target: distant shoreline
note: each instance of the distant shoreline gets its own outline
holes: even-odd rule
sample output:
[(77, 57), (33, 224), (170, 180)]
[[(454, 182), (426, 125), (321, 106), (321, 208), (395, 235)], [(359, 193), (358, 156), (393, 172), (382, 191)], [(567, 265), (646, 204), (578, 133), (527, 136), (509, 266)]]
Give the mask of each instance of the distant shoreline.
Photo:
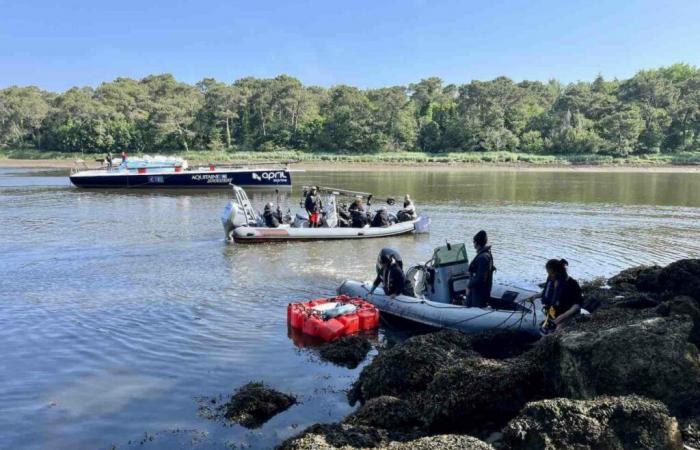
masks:
[[(420, 171), (425, 170), (455, 172), (504, 171), (527, 172), (565, 172), (658, 173), (700, 173), (700, 165), (651, 165), (637, 164), (615, 165), (594, 165), (550, 164), (542, 165), (520, 162), (516, 163), (488, 162), (475, 163), (471, 162), (422, 162), (418, 163), (408, 162), (374, 162), (316, 161), (304, 161), (290, 165), (292, 169), (315, 171), (353, 171), (360, 172), (376, 170), (387, 171)], [(75, 160), (63, 159), (0, 159), (0, 168), (61, 169), (69, 169), (75, 167)], [(100, 167), (97, 163), (91, 162), (87, 165), (91, 168)], [(261, 164), (254, 161), (249, 161), (244, 164), (256, 165)], [(203, 163), (195, 160), (192, 165)]]

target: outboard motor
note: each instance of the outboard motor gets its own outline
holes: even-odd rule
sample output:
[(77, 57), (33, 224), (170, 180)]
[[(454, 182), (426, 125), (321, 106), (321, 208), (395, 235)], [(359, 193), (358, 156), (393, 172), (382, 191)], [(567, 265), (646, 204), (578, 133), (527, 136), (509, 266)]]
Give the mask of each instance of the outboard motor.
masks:
[(239, 227), (248, 225), (246, 216), (235, 201), (229, 201), (222, 212), (221, 219), (227, 241), (233, 240), (233, 230)]

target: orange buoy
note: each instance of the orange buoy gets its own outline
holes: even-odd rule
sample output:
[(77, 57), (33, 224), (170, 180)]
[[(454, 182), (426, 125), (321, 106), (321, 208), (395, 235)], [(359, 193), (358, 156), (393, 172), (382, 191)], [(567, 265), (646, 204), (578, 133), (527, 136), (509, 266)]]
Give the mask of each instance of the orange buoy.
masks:
[(289, 304), (287, 310), (287, 318), (289, 326), (294, 329), (300, 330), (303, 334), (329, 341), (361, 331), (374, 329), (379, 326), (379, 310), (373, 305), (358, 297), (353, 298), (343, 295), (337, 297), (316, 299), (309, 301)]

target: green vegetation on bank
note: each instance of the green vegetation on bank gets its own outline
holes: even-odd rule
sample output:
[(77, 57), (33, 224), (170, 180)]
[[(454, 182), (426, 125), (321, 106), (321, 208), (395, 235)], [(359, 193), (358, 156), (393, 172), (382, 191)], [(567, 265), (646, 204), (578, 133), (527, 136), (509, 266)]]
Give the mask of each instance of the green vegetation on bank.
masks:
[[(666, 165), (700, 165), (700, 152), (672, 154), (632, 155), (625, 157), (616, 157), (608, 155), (590, 154), (544, 155), (509, 152), (469, 152), (430, 154), (422, 152), (385, 152), (373, 154), (357, 154), (315, 153), (299, 151), (248, 152), (190, 151), (186, 156), (191, 163), (228, 162), (285, 162), (289, 161), (308, 162), (411, 164), (435, 163), (440, 164), (517, 164), (540, 165), (624, 165), (643, 166)], [(61, 152), (30, 149), (16, 150), (0, 149), (0, 159), (48, 159), (71, 160), (84, 159), (88, 161), (102, 158), (101, 154), (92, 155), (75, 152)]]
[(610, 164), (623, 162), (661, 164), (697, 164), (700, 151), (700, 70), (686, 64), (677, 64), (670, 67), (641, 71), (628, 80), (595, 80), (564, 85), (556, 81), (524, 81), (517, 83), (505, 77), (459, 85), (446, 85), (435, 76), (410, 85), (364, 90), (342, 85), (329, 88), (302, 85), (300, 81), (285, 75), (270, 79), (243, 78), (229, 85), (209, 78), (194, 85), (178, 82), (170, 75), (153, 75), (140, 80), (120, 78), (94, 88), (73, 88), (59, 95), (32, 87), (11, 87), (0, 90), (0, 156), (41, 153), (43, 159), (63, 155), (129, 151), (133, 153), (180, 153), (194, 160), (286, 159), (379, 162), (503, 162)]

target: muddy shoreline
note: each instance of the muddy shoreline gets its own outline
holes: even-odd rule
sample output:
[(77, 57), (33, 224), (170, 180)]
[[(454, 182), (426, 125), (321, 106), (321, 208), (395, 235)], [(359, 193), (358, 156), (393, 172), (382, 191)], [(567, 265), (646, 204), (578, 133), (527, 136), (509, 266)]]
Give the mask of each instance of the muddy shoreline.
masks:
[[(504, 330), (469, 336), (447, 330), (415, 337), (388, 349), (384, 349), (366, 366), (348, 394), (349, 402), (360, 402), (360, 408), (336, 424), (316, 424), (282, 443), (279, 448), (291, 450), (369, 448), (397, 449), (412, 448), (535, 449), (548, 448), (680, 449), (700, 446), (700, 259), (681, 260), (664, 267), (639, 267), (628, 269), (607, 280), (584, 286), (584, 305), (594, 313), (580, 317), (566, 329), (533, 342), (523, 342), (516, 332)], [(491, 351), (505, 345), (515, 348), (512, 352)]]
[[(340, 171), (344, 172), (353, 171), (363, 172), (368, 171), (408, 171), (413, 172), (423, 170), (453, 172), (511, 171), (518, 172), (573, 172), (648, 173), (700, 173), (700, 165), (662, 165), (658, 166), (642, 165), (567, 165), (560, 164), (540, 165), (521, 163), (435, 163), (368, 163), (328, 162), (301, 162), (290, 166), (294, 169), (312, 171)], [(70, 169), (76, 166), (74, 160), (48, 159), (0, 159), (0, 168)], [(86, 160), (87, 165), (90, 169), (100, 167), (99, 163), (92, 161)], [(202, 163), (194, 160), (193, 165)], [(250, 162), (251, 166), (256, 162)]]

